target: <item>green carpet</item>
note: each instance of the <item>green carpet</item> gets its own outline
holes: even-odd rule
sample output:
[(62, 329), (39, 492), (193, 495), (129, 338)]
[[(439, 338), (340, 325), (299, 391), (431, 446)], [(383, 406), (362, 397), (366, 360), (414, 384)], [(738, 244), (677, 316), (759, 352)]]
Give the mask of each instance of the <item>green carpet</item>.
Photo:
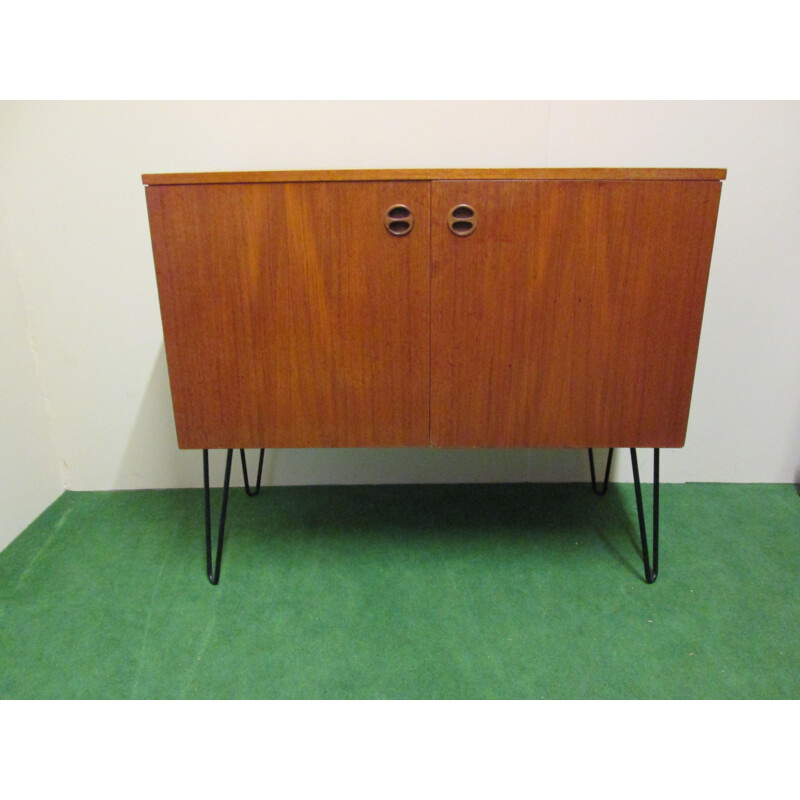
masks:
[(453, 698), (798, 698), (800, 692), (800, 498), (792, 485), (664, 484), (661, 490), (661, 575), (652, 587), (643, 582), (632, 485), (613, 485), (601, 500), (585, 485), (510, 485), (265, 487), (256, 499), (232, 489), (220, 586), (212, 587), (205, 578), (202, 490), (65, 493), (0, 555), (0, 698)]

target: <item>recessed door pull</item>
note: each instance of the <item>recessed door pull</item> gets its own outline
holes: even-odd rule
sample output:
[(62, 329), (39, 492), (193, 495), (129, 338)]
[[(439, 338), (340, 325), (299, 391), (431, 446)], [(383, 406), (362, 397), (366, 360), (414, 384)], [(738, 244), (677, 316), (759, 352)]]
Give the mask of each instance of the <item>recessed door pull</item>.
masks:
[(463, 237), (472, 234), (477, 226), (477, 215), (474, 208), (467, 204), (459, 204), (449, 211), (447, 222), (449, 229), (454, 235)]
[(396, 236), (408, 235), (414, 226), (414, 216), (408, 207), (403, 204), (394, 204), (385, 212), (384, 219), (384, 225), (387, 231)]

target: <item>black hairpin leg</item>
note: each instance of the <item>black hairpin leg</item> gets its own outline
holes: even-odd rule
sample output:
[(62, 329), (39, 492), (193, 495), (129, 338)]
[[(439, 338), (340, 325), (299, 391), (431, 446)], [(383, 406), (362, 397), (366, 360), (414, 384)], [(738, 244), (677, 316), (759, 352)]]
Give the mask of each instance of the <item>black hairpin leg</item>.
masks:
[(637, 456), (635, 448), (630, 448), (636, 496), (638, 516), (642, 548), (642, 557), (644, 566), (646, 582), (650, 584), (654, 583), (657, 577), (658, 567), (659, 503), (659, 448), (654, 448), (653, 508), (653, 528), (652, 543), (653, 557), (651, 566), (648, 547)]
[(253, 491), (250, 487), (244, 449), (240, 449), (242, 468), (244, 480), (245, 490), (248, 496), (253, 497), (257, 495), (260, 492), (265, 449), (263, 447), (260, 451), (256, 485)]
[(208, 450), (204, 449), (203, 455), (205, 510), (206, 557), (208, 578), (212, 585), (216, 585), (219, 581), (221, 558), (223, 547), (228, 499), (230, 484), (230, 478), (233, 450), (228, 448), (226, 464), (216, 552), (216, 558), (212, 560), (210, 489)]
[(608, 452), (606, 469), (602, 489), (598, 491), (596, 480), (595, 468), (593, 454), (593, 448), (588, 448), (592, 485), (593, 491), (599, 496), (603, 496), (607, 491), (610, 471), (614, 449), (615, 448), (610, 448)]

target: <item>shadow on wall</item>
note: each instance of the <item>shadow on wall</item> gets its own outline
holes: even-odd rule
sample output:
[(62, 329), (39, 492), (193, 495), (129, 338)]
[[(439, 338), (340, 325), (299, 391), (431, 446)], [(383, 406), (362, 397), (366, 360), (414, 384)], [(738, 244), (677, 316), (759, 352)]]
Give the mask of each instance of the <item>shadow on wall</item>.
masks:
[[(796, 464), (794, 472), (794, 483), (797, 490), (798, 495), (800, 495), (800, 460)], [(800, 442), (800, 419), (798, 419), (797, 422), (796, 434), (793, 440), (796, 442)], [(800, 457), (800, 452), (796, 454), (799, 459)]]
[(190, 474), (190, 465), (194, 460), (192, 451), (179, 451), (177, 444), (164, 346), (162, 341), (157, 351), (149, 379), (142, 395), (141, 403), (131, 430), (130, 436), (114, 482), (114, 489), (184, 488), (192, 486), (202, 486), (202, 475), (188, 483), (184, 477)]
[[(590, 481), (586, 449), (538, 450), (516, 449), (355, 448), (268, 450), (265, 456), (263, 485), (421, 484), (438, 483), (565, 483)], [(164, 347), (161, 343), (114, 485), (115, 489), (165, 488), (202, 487), (202, 463), (201, 450), (178, 450)], [(213, 485), (221, 485), (224, 468), (224, 450), (211, 452), (210, 468)], [(238, 455), (231, 478), (231, 485), (243, 486)], [(604, 469), (606, 450), (598, 453), (598, 469)], [(253, 451), (249, 455), (250, 470), (255, 470), (257, 455)]]

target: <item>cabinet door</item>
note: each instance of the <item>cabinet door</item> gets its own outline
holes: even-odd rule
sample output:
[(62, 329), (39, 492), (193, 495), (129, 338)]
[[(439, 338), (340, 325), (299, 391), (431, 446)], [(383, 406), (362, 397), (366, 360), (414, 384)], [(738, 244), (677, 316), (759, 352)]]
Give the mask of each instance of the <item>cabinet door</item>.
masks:
[[(238, 184), (234, 185), (148, 186), (147, 198), (178, 440), (181, 448), (375, 446), (426, 445), (429, 441), (429, 188), (426, 182)], [(393, 235), (384, 226), (385, 212), (395, 204), (405, 204), (414, 216), (414, 226), (407, 235)]]
[[(431, 441), (438, 446), (528, 447), (611, 446), (680, 447), (684, 441), (721, 183), (710, 181), (443, 181), (432, 184), (432, 288)], [(447, 215), (460, 203), (475, 209), (473, 233), (460, 237), (448, 230)]]

